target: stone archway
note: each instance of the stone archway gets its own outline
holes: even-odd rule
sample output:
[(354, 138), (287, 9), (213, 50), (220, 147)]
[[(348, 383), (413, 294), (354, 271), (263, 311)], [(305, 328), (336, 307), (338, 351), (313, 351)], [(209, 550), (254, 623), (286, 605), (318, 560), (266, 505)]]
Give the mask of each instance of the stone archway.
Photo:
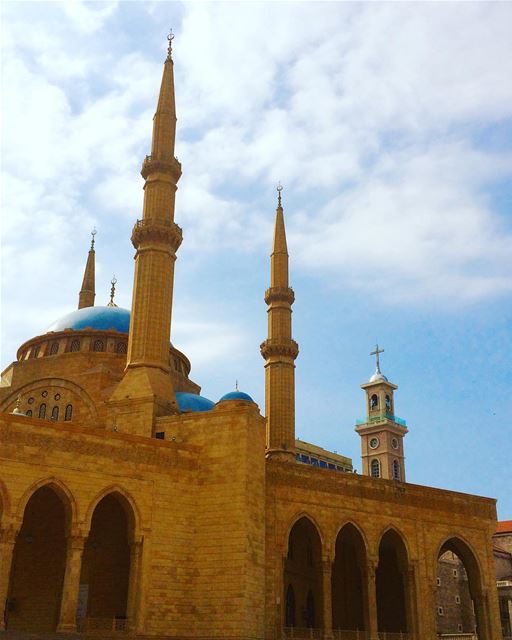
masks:
[(8, 601), (6, 615), (6, 626), (7, 630), (42, 631), (55, 631), (58, 625), (66, 560), (67, 537), (69, 533), (71, 508), (64, 500), (62, 492), (55, 490), (50, 484), (38, 488), (26, 503), (22, 525), (15, 543), (8, 594)]
[(362, 536), (358, 529), (352, 524), (348, 523), (340, 531), (336, 539), (335, 552), (335, 557), (332, 567), (332, 630), (357, 631), (364, 631), (367, 627), (365, 620), (367, 615), (366, 560), (366, 547)]
[(118, 620), (121, 625), (128, 616), (128, 602), (131, 562), (131, 544), (133, 540), (134, 516), (131, 506), (125, 497), (116, 492), (106, 494), (97, 504), (92, 514), (90, 531), (84, 549), (80, 581), (80, 593), (78, 609), (79, 620), (85, 618), (89, 628), (111, 628), (113, 620)]
[(459, 538), (454, 537), (445, 541), (439, 550), (437, 561), (436, 625), (438, 634), (476, 633), (479, 639), (483, 640), (487, 639), (485, 622), (486, 614), (482, 594), (480, 570), (475, 555), (466, 543)]
[(395, 530), (390, 529), (382, 536), (379, 548), (379, 557), (376, 575), (377, 617), (379, 632), (398, 633), (408, 633), (410, 625), (407, 603), (408, 576), (407, 572), (408, 566), (408, 557), (406, 548), (402, 538)]
[(288, 550), (284, 570), (284, 600), (289, 606), (285, 607), (285, 614), (284, 625), (299, 628), (322, 628), (322, 546), (320, 537), (317, 529), (310, 519), (304, 516), (295, 523), (290, 532), (288, 542)]

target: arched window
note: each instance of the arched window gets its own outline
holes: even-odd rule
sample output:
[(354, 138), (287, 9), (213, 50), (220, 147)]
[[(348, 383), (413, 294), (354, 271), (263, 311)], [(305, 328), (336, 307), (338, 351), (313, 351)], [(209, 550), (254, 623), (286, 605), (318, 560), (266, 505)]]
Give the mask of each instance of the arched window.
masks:
[(127, 346), (126, 342), (118, 342), (116, 346), (116, 352), (120, 354), (126, 354), (127, 352)]
[(38, 416), (40, 419), (44, 419), (46, 415), (46, 404), (44, 403), (42, 403), (39, 408), (39, 411)]
[(71, 343), (70, 350), (72, 352), (78, 352), (80, 349), (80, 340), (78, 339), (73, 339)]
[(32, 350), (31, 355), (32, 358), (37, 358), (40, 350), (40, 347), (38, 346), (34, 346)]
[(395, 459), (392, 464), (392, 467), (393, 479), (398, 480), (402, 479), (401, 478), (400, 470), (400, 466), (399, 461)]
[(93, 346), (93, 351), (97, 352), (101, 352), (104, 351), (104, 344), (102, 340), (95, 340)]
[(32, 410), (27, 410), (25, 415), (29, 417), (32, 417)]
[(315, 605), (313, 593), (310, 589), (307, 596), (305, 616), (306, 627), (311, 628), (315, 628)]
[(385, 398), (386, 411), (391, 412), (392, 407), (391, 403), (391, 399), (389, 395), (386, 395)]
[(379, 399), (377, 394), (373, 394), (370, 399), (370, 409), (373, 410), (378, 408), (379, 403)]
[(68, 404), (65, 409), (65, 413), (64, 420), (67, 421), (71, 421), (73, 409), (71, 404)]
[(54, 420), (58, 420), (59, 414), (59, 408), (58, 406), (54, 406), (51, 413), (51, 419)]
[(286, 592), (285, 615), (285, 627), (295, 627), (295, 596), (293, 588), (291, 584), (289, 584)]
[(57, 342), (53, 342), (50, 347), (49, 355), (53, 355), (57, 354), (59, 347), (59, 343)]
[(378, 459), (374, 459), (371, 463), (371, 476), (377, 478), (379, 478), (381, 474), (380, 473), (380, 464)]

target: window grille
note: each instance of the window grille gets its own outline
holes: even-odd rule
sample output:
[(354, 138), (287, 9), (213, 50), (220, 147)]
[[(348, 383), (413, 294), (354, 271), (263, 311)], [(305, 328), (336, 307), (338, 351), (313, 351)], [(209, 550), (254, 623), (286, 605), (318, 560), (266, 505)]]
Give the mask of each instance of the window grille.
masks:
[(65, 409), (65, 413), (64, 420), (67, 421), (71, 421), (72, 417), (73, 408), (71, 404), (68, 404)]

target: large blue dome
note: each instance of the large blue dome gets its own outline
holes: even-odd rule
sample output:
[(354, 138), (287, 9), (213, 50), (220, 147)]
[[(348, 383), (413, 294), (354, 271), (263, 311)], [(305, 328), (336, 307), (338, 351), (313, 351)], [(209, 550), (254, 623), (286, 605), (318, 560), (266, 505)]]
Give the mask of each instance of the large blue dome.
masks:
[(47, 328), (46, 332), (56, 332), (68, 329), (77, 330), (91, 329), (108, 331), (113, 330), (124, 333), (128, 333), (130, 321), (130, 311), (119, 307), (99, 306), (87, 307), (71, 312), (57, 320)]
[(176, 392), (176, 400), (179, 407), (182, 412), (190, 411), (195, 412), (202, 412), (211, 410), (216, 405), (212, 401), (200, 395), (186, 392)]
[(238, 390), (227, 393), (220, 398), (219, 402), (230, 400), (242, 400), (247, 401), (254, 402), (252, 398), (246, 393)]

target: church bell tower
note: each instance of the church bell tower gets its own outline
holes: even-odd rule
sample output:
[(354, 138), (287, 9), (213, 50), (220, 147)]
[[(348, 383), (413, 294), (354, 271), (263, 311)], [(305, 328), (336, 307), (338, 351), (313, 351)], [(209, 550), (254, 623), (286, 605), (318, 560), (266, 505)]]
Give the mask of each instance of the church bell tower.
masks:
[(377, 478), (392, 479), (405, 482), (405, 461), (403, 439), (408, 430), (405, 421), (395, 415), (394, 402), (394, 392), (398, 387), (387, 379), (380, 370), (380, 354), (385, 351), (376, 345), (376, 349), (370, 353), (376, 357), (376, 370), (368, 382), (361, 385), (366, 394), (366, 419), (357, 421), (355, 430), (361, 436), (362, 458), (362, 474)]

